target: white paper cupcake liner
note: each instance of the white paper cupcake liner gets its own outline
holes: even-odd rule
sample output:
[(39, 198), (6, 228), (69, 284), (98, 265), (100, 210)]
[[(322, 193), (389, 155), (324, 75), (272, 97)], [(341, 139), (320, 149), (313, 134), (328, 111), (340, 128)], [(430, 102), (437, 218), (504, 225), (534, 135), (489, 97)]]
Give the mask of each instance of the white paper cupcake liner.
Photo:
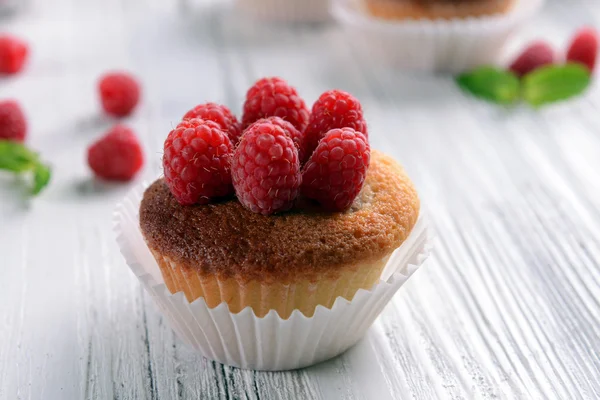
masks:
[(351, 39), (373, 64), (400, 69), (427, 72), (462, 72), (480, 65), (497, 63), (502, 57), (502, 52), (507, 41), (516, 30), (540, 9), (545, 0), (518, 0), (508, 13), (488, 16), (449, 20), (400, 20), (390, 21), (371, 17), (365, 9), (361, 0), (333, 0), (332, 14), (345, 28)]
[(298, 23), (296, 22), (322, 22), (330, 19), (330, 0), (236, 0), (237, 11), (243, 14), (244, 16), (249, 15), (257, 19), (265, 21)]
[(247, 307), (237, 314), (231, 313), (225, 302), (210, 310), (202, 297), (189, 304), (182, 292), (171, 294), (165, 285), (159, 268), (144, 240), (139, 227), (139, 207), (145, 185), (131, 191), (117, 207), (114, 216), (117, 241), (128, 265), (154, 300), (179, 337), (186, 343), (200, 352), (207, 358), (226, 364), (246, 369), (265, 370), (284, 370), (300, 368), (321, 362), (340, 354), (360, 340), (391, 298), (397, 291), (428, 257), (430, 248), (427, 226), (424, 218), (420, 218), (407, 239), (393, 254), (383, 271), (381, 279), (371, 290), (360, 289), (351, 301), (338, 297), (331, 309), (319, 305), (310, 319), (296, 309), (285, 321), (273, 309), (263, 318), (256, 317), (251, 308)]

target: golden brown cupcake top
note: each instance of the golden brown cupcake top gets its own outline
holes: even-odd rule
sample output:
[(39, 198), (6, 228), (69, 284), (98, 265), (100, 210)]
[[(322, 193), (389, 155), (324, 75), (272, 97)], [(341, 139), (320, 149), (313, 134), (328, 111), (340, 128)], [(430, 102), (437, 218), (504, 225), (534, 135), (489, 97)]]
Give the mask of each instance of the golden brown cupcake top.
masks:
[(328, 273), (335, 275), (337, 269), (367, 261), (381, 259), (402, 244), (411, 231), (419, 216), (419, 199), (412, 183), (403, 170), (392, 158), (376, 151), (371, 152), (371, 163), (363, 189), (349, 210), (341, 213), (324, 213), (302, 199), (297, 209), (278, 215), (265, 216), (248, 211), (235, 199), (206, 205), (182, 206), (174, 198), (162, 179), (157, 180), (145, 192), (140, 209), (140, 226), (149, 247), (164, 256), (201, 274), (217, 274), (222, 277), (233, 277), (240, 280), (279, 281), (286, 282), (314, 278), (317, 274)]
[(369, 12), (376, 17), (391, 20), (416, 19), (450, 19), (475, 17), (498, 14), (508, 12), (515, 5), (516, 0), (365, 0)]
[(489, 2), (489, 0), (410, 0), (413, 2), (419, 4), (429, 5), (434, 4), (445, 4), (443, 3), (450, 4), (473, 3), (478, 3)]
[(410, 3), (424, 5), (426, 6), (440, 4), (451, 4), (458, 5), (462, 4), (483, 3), (489, 3), (495, 0), (370, 0), (372, 1), (398, 3)]

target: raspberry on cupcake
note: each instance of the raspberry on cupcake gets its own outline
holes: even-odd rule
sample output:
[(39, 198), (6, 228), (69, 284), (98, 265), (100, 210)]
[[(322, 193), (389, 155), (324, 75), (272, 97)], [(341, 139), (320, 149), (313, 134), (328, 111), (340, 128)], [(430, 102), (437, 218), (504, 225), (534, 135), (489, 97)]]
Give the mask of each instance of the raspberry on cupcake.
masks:
[(278, 77), (262, 78), (258, 81), (248, 90), (243, 108), (242, 124), (244, 129), (254, 122), (260, 119), (274, 116), (279, 117), (289, 122), (298, 130), (303, 131), (308, 123), (309, 113), (304, 101), (298, 94), (297, 90), (291, 86), (284, 80)]
[(243, 206), (254, 212), (267, 215), (288, 210), (292, 207), (297, 196), (301, 180), (300, 165), (298, 158), (298, 151), (292, 139), (280, 125), (267, 120), (259, 120), (247, 129), (235, 151), (232, 163), (232, 169), (233, 183), (238, 199)]
[(269, 117), (257, 121), (255, 124), (259, 122), (266, 122), (275, 125), (284, 130), (287, 136), (291, 138), (295, 145), (297, 149), (298, 153), (298, 158), (301, 165), (304, 165), (306, 158), (310, 155), (307, 148), (307, 142), (305, 138), (305, 134), (297, 129), (290, 123), (286, 121), (279, 117)]
[(194, 118), (198, 118), (215, 122), (228, 134), (230, 140), (234, 146), (238, 143), (242, 133), (241, 126), (234, 114), (225, 106), (210, 102), (199, 105), (190, 110), (183, 116), (183, 120)]
[(304, 168), (302, 176), (303, 181), (302, 192), (306, 197), (316, 200), (327, 210), (334, 211), (344, 211), (350, 207), (361, 190), (363, 186), (370, 160), (370, 148), (366, 137), (361, 133), (351, 128), (343, 128), (330, 130), (321, 141)]
[(195, 118), (181, 121), (169, 134), (164, 143), (163, 163), (165, 182), (178, 202), (183, 205), (206, 204), (215, 199), (229, 195), (233, 191), (230, 168), (232, 152), (232, 145), (227, 135), (216, 122)]
[(313, 106), (308, 125), (305, 132), (306, 147), (309, 154), (316, 148), (320, 140), (324, 137), (326, 133), (332, 129), (343, 128), (351, 128), (363, 134), (368, 138), (368, 131), (366, 121), (364, 120), (362, 106), (358, 100), (349, 93), (339, 90), (330, 90), (322, 94)]

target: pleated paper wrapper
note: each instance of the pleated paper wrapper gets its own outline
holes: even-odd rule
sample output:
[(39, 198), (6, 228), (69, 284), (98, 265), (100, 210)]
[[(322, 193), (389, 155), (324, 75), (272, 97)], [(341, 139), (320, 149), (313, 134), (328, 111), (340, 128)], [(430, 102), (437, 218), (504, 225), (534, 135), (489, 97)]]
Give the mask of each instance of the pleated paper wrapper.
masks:
[(319, 305), (310, 319), (296, 309), (288, 319), (282, 319), (273, 309), (263, 318), (256, 317), (251, 308), (247, 307), (236, 314), (229, 312), (226, 302), (210, 309), (202, 298), (189, 303), (182, 292), (171, 294), (165, 285), (160, 269), (145, 242), (139, 227), (139, 207), (145, 185), (131, 191), (117, 207), (114, 216), (115, 230), (121, 251), (131, 269), (151, 296), (180, 339), (208, 358), (222, 363), (246, 369), (265, 370), (288, 370), (309, 366), (339, 355), (360, 340), (395, 293), (422, 264), (431, 252), (426, 221), (421, 217), (402, 246), (393, 253), (383, 271), (380, 281), (369, 290), (360, 289), (351, 301), (338, 297), (330, 309)]
[(381, 67), (424, 72), (449, 72), (454, 73), (463, 72), (481, 65), (498, 63), (502, 58), (505, 45), (512, 35), (541, 8), (546, 0), (515, 0), (516, 4), (506, 13), (486, 16), (447, 20), (386, 20), (373, 17), (365, 9), (363, 0), (333, 0), (332, 14), (346, 29), (350, 43), (356, 44), (363, 57), (370, 60), (374, 68)]

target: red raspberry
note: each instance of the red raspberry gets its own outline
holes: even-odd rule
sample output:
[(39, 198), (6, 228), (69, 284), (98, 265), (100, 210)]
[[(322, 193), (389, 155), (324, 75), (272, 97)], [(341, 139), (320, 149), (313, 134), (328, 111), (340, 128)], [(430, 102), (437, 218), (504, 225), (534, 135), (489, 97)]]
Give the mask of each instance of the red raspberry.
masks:
[(99, 82), (99, 91), (103, 109), (109, 114), (118, 117), (128, 116), (133, 110), (139, 101), (140, 93), (139, 85), (135, 78), (129, 74), (121, 72), (114, 72), (104, 75)]
[(265, 122), (273, 124), (283, 129), (286, 134), (292, 139), (298, 151), (298, 158), (301, 165), (305, 162), (304, 158), (306, 153), (305, 148), (305, 144), (304, 137), (303, 133), (298, 130), (290, 123), (284, 120), (279, 117), (268, 117), (270, 118), (261, 119), (254, 123), (263, 123)]
[(238, 198), (242, 205), (253, 212), (267, 215), (287, 210), (291, 208), (298, 193), (301, 180), (300, 168), (297, 150), (293, 141), (286, 133), (285, 129), (269, 121), (255, 123), (247, 129), (234, 153), (232, 164), (232, 175), (234, 187)]
[(95, 175), (106, 180), (127, 181), (133, 178), (143, 165), (144, 161), (143, 150), (137, 138), (131, 129), (122, 125), (116, 125), (101, 138), (89, 147), (87, 157), (89, 165)]
[(28, 45), (23, 41), (11, 35), (0, 36), (0, 74), (14, 74), (19, 72), (24, 65), (28, 55)]
[(521, 77), (537, 69), (542, 66), (554, 63), (554, 52), (550, 46), (550, 45), (542, 41), (538, 41), (529, 45), (514, 61), (508, 68), (518, 76)]
[(273, 116), (277, 116), (289, 122), (298, 130), (303, 131), (308, 121), (309, 115), (309, 111), (302, 98), (298, 95), (297, 91), (284, 80), (277, 77), (271, 78), (264, 78), (256, 82), (250, 89), (247, 94), (243, 112), (242, 124), (245, 129), (254, 122), (262, 118)]
[(170, 132), (164, 144), (163, 164), (165, 180), (175, 198), (183, 205), (200, 204), (208, 204), (211, 199), (228, 195), (232, 192), (230, 165), (232, 153), (232, 145), (227, 135), (216, 122), (200, 119), (188, 119), (179, 123), (175, 129)]
[(322, 94), (313, 106), (308, 126), (305, 132), (306, 147), (308, 156), (312, 153), (326, 133), (333, 129), (348, 127), (362, 133), (368, 138), (368, 132), (366, 123), (363, 117), (363, 112), (362, 107), (359, 101), (349, 93), (339, 90), (331, 90)]
[(571, 62), (575, 62), (583, 64), (592, 72), (594, 71), (598, 53), (599, 42), (598, 41), (598, 33), (592, 28), (584, 28), (578, 31), (568, 49), (567, 56), (567, 61)]
[(13, 100), (7, 100), (3, 101), (0, 101), (0, 140), (3, 139), (23, 142), (25, 139), (27, 131), (27, 122), (19, 104)]
[(330, 211), (342, 211), (349, 208), (359, 193), (363, 186), (370, 160), (370, 148), (367, 138), (361, 133), (351, 128), (343, 128), (330, 130), (321, 141), (303, 169), (302, 178), (303, 184), (301, 189), (304, 196), (316, 200), (326, 209)]
[(215, 122), (228, 134), (229, 138), (234, 146), (237, 144), (242, 133), (241, 127), (235, 116), (226, 106), (213, 103), (205, 103), (197, 106), (190, 110), (184, 115), (183, 119), (198, 118)]

